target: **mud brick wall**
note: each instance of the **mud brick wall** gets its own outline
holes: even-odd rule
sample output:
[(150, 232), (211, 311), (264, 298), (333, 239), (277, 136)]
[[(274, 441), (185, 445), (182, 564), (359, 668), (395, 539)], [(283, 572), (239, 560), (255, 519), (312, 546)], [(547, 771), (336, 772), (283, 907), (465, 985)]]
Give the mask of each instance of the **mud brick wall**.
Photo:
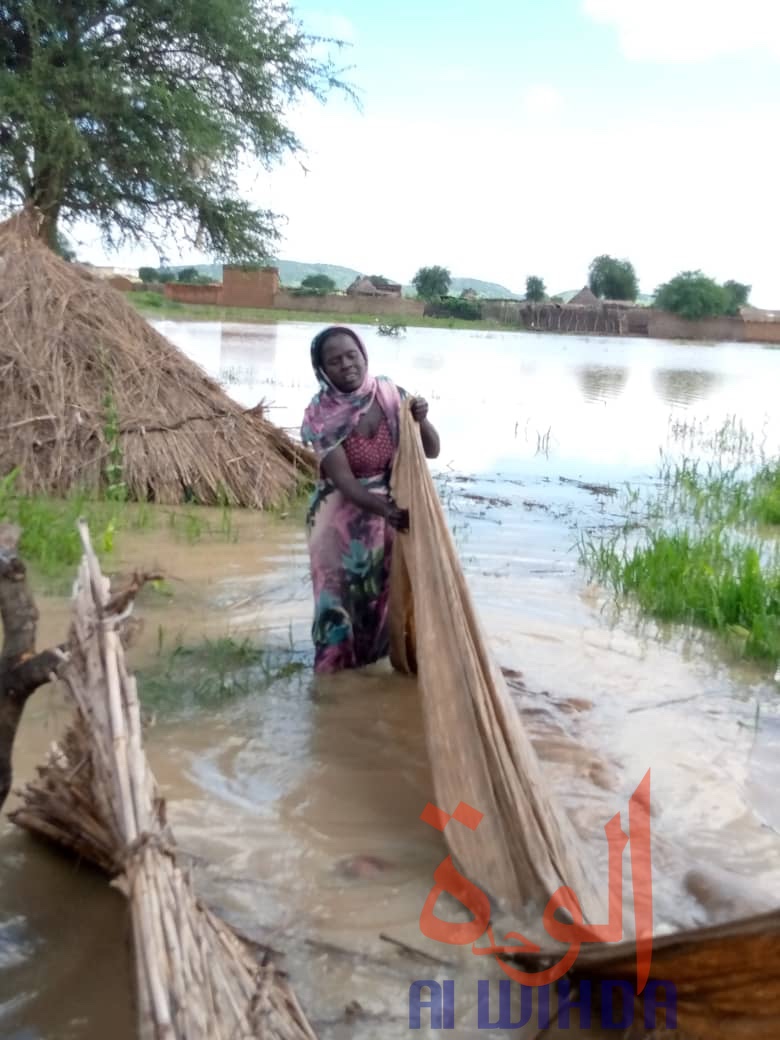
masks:
[(200, 285), (174, 282), (164, 284), (164, 294), (167, 298), (176, 302), (187, 304), (199, 304), (220, 305), (222, 301), (222, 285)]
[(222, 297), (222, 304), (227, 307), (240, 307), (270, 309), (274, 307), (274, 298), (279, 289), (279, 276), (277, 268), (265, 268), (254, 270), (245, 270), (239, 267), (225, 266), (223, 270)]
[(274, 308), (297, 311), (345, 314), (409, 316), (423, 316), (424, 302), (395, 296), (351, 296), (332, 294), (321, 296), (300, 296), (281, 290), (275, 295)]

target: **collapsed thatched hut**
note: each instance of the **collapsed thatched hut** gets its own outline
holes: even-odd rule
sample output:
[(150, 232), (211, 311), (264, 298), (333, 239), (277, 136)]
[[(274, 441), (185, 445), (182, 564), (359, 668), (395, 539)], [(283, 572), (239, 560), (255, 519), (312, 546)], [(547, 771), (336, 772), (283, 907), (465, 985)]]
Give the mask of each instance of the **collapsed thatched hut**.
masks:
[(176, 505), (186, 499), (204, 504), (225, 504), (263, 508), (282, 502), (312, 470), (311, 455), (255, 410), (249, 413), (228, 397), (218, 383), (150, 326), (117, 290), (57, 256), (38, 238), (39, 214), (27, 209), (0, 226), (0, 478), (18, 467), (18, 488), (27, 493), (65, 494), (76, 489), (97, 495), (115, 483), (123, 486), (129, 499)]

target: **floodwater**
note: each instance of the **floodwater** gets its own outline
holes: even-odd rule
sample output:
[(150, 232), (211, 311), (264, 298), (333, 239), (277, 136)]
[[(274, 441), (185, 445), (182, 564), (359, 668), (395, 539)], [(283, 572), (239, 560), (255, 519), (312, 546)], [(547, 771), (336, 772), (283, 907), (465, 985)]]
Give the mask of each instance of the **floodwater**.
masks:
[[(651, 483), (661, 448), (683, 451), (680, 431), (738, 418), (770, 452), (780, 446), (780, 419), (776, 407), (780, 352), (753, 346), (418, 330), (391, 340), (365, 329), (372, 367), (427, 398), (444, 447), (434, 469), (467, 577), (497, 661), (525, 679), (516, 699), (555, 791), (606, 881), (604, 826), (627, 802), (646, 772), (651, 769), (655, 920), (658, 933), (731, 918), (770, 905), (780, 882), (780, 817), (774, 792), (780, 779), (778, 690), (770, 671), (732, 664), (707, 639), (611, 616), (600, 590), (587, 586), (572, 550), (580, 531), (613, 523), (614, 487)], [(477, 980), (502, 977), (467, 951), (435, 946), (420, 935), (419, 915), (445, 851), (439, 835), (418, 820), (431, 792), (415, 684), (383, 669), (314, 682), (309, 644), (310, 592), (301, 517), (234, 516), (231, 537), (210, 535), (191, 545), (165, 525), (124, 538), (117, 570), (162, 568), (170, 577), (170, 599), (144, 592), (136, 608), (144, 626), (130, 660), (140, 670), (154, 663), (162, 647), (226, 635), (273, 647), (303, 666), (277, 675), (258, 674), (248, 695), (158, 715), (146, 742), (180, 847), (192, 857), (199, 890), (229, 920), (281, 952), (301, 998), (324, 1040), (407, 1037), (409, 986), (415, 979), (456, 979), (458, 1040), (503, 1034), (476, 1029)], [(134, 1035), (126, 908), (102, 877), (18, 833), (6, 821), (0, 824), (0, 1034), (19, 1040), (124, 1040)], [(277, 423), (295, 428), (314, 387), (307, 346), (315, 329), (307, 325), (253, 326), (159, 322), (158, 327), (248, 407), (265, 398)], [(46, 689), (32, 699), (17, 738), (16, 783), (27, 780), (68, 717), (57, 692)], [(41, 642), (63, 638), (68, 604), (41, 598)], [(416, 961), (380, 934), (452, 964)], [(352, 1001), (363, 1013), (344, 1017)]]

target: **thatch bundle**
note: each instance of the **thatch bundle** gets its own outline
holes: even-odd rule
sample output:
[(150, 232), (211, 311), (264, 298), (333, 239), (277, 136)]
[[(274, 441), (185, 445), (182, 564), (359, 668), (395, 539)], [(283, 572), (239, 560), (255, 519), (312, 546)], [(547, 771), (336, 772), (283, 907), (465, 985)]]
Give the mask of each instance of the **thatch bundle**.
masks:
[(245, 942), (197, 900), (190, 879), (179, 866), (173, 838), (165, 822), (164, 806), (144, 753), (135, 680), (127, 671), (120, 636), (121, 618), (109, 597), (109, 585), (89, 544), (88, 532), (82, 523), (81, 531), (85, 552), (76, 587), (69, 659), (60, 672), (76, 711), (76, 721), (64, 742), (54, 747), (37, 780), (24, 791), (22, 807), (11, 817), (21, 826), (67, 846), (115, 875), (130, 903), (136, 971), (140, 1037), (144, 1040), (244, 1040), (267, 1037), (276, 1040), (317, 1040), (285, 976), (267, 958), (259, 965)]
[(36, 235), (40, 216), (28, 209), (0, 226), (0, 477), (19, 467), (19, 488), (28, 493), (66, 494), (75, 488), (98, 494), (114, 483), (123, 484), (129, 499), (175, 505), (187, 498), (202, 504), (227, 504), (261, 508), (281, 503), (312, 470), (311, 456), (261, 415), (245, 411), (194, 363), (156, 331), (133, 308), (118, 291), (78, 266), (59, 259)]

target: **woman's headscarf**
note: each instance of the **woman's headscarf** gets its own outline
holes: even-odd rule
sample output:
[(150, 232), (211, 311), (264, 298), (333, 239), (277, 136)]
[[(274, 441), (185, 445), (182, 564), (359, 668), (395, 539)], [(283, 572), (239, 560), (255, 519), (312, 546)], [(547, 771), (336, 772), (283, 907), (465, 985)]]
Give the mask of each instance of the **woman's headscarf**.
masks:
[(391, 425), (394, 438), (397, 434), (400, 399), (397, 388), (388, 380), (383, 377), (373, 377), (368, 370), (360, 387), (354, 391), (346, 393), (339, 391), (326, 375), (322, 361), (322, 351), (327, 340), (337, 334), (347, 335), (353, 339), (368, 364), (367, 352), (361, 338), (352, 330), (346, 327), (330, 326), (313, 338), (311, 346), (311, 363), (322, 390), (313, 398), (305, 412), (301, 432), (303, 444), (310, 445), (320, 460), (350, 436), (360, 420), (369, 410), (377, 397)]

